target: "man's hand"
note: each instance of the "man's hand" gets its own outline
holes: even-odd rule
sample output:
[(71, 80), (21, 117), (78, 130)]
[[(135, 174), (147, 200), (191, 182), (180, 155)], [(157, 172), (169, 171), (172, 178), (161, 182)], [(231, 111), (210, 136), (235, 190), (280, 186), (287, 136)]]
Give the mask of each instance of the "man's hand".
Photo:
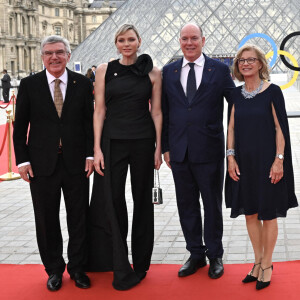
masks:
[(85, 170), (87, 173), (86, 177), (88, 178), (93, 172), (94, 170), (94, 161), (91, 159), (86, 159)]
[(170, 152), (166, 152), (162, 155), (164, 155), (164, 160), (169, 168), (171, 169), (170, 158)]
[(30, 164), (28, 165), (22, 166), (18, 168), (18, 171), (22, 179), (28, 182), (29, 184), (30, 182), (28, 174), (29, 175), (31, 176), (29, 177), (34, 177), (34, 175)]

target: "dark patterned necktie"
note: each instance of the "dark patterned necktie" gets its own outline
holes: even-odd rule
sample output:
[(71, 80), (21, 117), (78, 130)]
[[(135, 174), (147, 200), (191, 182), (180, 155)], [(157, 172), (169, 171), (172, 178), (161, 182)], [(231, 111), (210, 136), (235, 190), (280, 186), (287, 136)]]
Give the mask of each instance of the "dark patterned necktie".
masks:
[(194, 67), (195, 63), (188, 63), (190, 67), (190, 68), (187, 79), (187, 84), (186, 93), (189, 104), (192, 100), (195, 94), (197, 89), (196, 84), (196, 80)]
[(60, 84), (61, 80), (59, 79), (55, 79), (54, 97), (54, 103), (59, 117), (61, 117), (62, 110), (63, 104), (63, 96), (60, 88)]
[[(54, 102), (58, 116), (61, 117), (63, 105), (63, 97), (62, 92), (60, 88), (60, 84), (61, 80), (59, 79), (55, 79), (54, 96)], [(60, 148), (62, 146), (62, 142), (60, 137), (59, 144)]]

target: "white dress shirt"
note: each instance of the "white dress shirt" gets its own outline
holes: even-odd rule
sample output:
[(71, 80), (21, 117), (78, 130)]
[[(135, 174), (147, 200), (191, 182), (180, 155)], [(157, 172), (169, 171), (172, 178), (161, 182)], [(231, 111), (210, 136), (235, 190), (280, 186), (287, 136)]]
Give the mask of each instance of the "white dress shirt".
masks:
[[(49, 87), (50, 91), (53, 100), (54, 102), (54, 95), (55, 81), (56, 79), (60, 79), (61, 80), (60, 84), (60, 88), (62, 93), (63, 98), (63, 102), (65, 99), (67, 87), (68, 79), (67, 69), (59, 78), (54, 77), (53, 75), (49, 73), (47, 69), (46, 70), (46, 74)], [(18, 165), (18, 168), (26, 165), (30, 165), (30, 162), (25, 162)], [(92, 160), (95, 158), (91, 157), (87, 157), (86, 159)]]
[[(198, 89), (201, 83), (205, 59), (203, 54), (201, 54), (199, 58), (192, 62), (196, 64), (194, 66), (196, 81), (196, 85), (197, 89)], [(190, 68), (191, 67), (187, 64), (191, 62), (189, 61), (184, 57), (183, 60), (181, 73), (180, 80), (185, 94), (186, 96), (187, 81), (188, 75)]]
[(56, 79), (60, 79), (61, 80), (60, 84), (60, 88), (62, 93), (63, 99), (64, 102), (67, 88), (68, 79), (68, 75), (66, 69), (65, 72), (58, 78), (57, 78), (50, 74), (46, 68), (46, 74), (49, 87), (53, 101), (54, 101), (54, 95), (55, 81)]

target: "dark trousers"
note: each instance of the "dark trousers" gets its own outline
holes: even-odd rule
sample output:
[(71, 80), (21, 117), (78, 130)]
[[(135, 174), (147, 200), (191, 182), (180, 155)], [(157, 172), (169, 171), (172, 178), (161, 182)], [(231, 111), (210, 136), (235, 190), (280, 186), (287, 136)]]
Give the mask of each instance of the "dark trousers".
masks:
[(3, 96), (4, 102), (8, 103), (9, 101), (9, 94), (10, 88), (3, 88)]
[(59, 217), (61, 193), (63, 191), (66, 209), (69, 240), (67, 252), (69, 261), (67, 269), (70, 274), (77, 272), (83, 271), (87, 259), (86, 246), (86, 217), (88, 205), (89, 191), (88, 180), (84, 171), (80, 174), (76, 175), (72, 175), (68, 173), (65, 167), (62, 154), (59, 154), (55, 172), (50, 176), (36, 176), (32, 178), (30, 185), (34, 209), (35, 216), (37, 240), (41, 258), (48, 275), (55, 273), (63, 273), (65, 269), (65, 262), (63, 258), (63, 241), (62, 237)]
[(123, 241), (127, 250), (128, 218), (125, 194), (125, 187), (128, 165), (130, 166), (131, 184), (131, 188), (134, 208), (133, 212), (132, 231), (131, 242), (133, 265), (135, 271), (145, 271), (149, 268), (152, 254), (154, 239), (154, 220), (152, 198), (151, 194), (153, 185), (154, 163), (154, 139), (134, 139), (130, 140), (111, 140), (111, 176), (112, 196), (115, 210), (119, 224)]
[[(171, 162), (173, 176), (175, 184), (178, 210), (181, 224), (187, 245), (187, 250), (190, 251), (192, 257), (197, 259), (202, 258), (205, 254), (209, 259), (213, 258), (222, 257), (223, 253), (222, 238), (223, 232), (222, 209), (222, 192), (224, 172), (224, 164), (223, 159), (217, 162), (207, 163), (190, 163), (187, 156), (183, 162)], [(205, 246), (203, 243), (203, 236), (202, 221), (200, 207), (200, 193), (203, 202), (204, 210), (204, 238)]]

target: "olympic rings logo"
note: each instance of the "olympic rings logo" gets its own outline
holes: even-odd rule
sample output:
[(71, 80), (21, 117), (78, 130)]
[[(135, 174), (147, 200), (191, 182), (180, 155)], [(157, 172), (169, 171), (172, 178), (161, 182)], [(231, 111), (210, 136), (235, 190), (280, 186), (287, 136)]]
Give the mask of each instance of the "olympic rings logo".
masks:
[[(268, 52), (265, 56), (267, 60), (268, 59), (272, 56), (273, 56), (271, 61), (270, 63), (270, 67), (273, 67), (276, 61), (278, 54), (279, 54), (281, 59), (285, 66), (294, 71), (295, 71), (293, 76), (291, 80), (286, 84), (279, 87), (283, 90), (293, 85), (297, 79), (297, 78), (299, 74), (300, 68), (294, 56), (284, 50), (285, 45), (287, 41), (291, 38), (295, 36), (300, 35), (300, 31), (298, 31), (290, 34), (285, 37), (282, 42), (280, 46), (280, 50), (277, 50), (276, 44), (275, 44), (274, 40), (267, 35), (262, 33), (254, 33), (249, 35), (244, 38), (243, 38), (238, 47), (238, 49), (244, 45), (249, 39), (257, 37), (263, 38), (265, 39), (271, 44), (273, 51)], [(286, 59), (285, 56), (286, 56), (290, 59), (293, 64), (293, 65), (289, 64)]]

